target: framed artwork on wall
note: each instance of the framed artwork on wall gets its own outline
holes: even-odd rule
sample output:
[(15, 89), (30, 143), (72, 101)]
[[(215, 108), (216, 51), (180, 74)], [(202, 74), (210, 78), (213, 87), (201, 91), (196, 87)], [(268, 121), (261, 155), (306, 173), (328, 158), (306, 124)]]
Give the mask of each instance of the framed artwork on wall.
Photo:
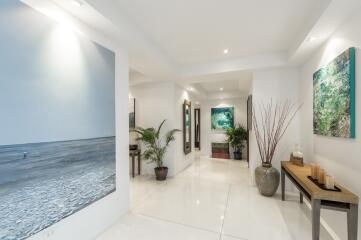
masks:
[(129, 98), (128, 108), (129, 114), (129, 128), (135, 128), (136, 125), (135, 120), (135, 98)]
[(313, 78), (313, 124), (314, 134), (333, 137), (350, 138), (355, 138), (355, 48), (350, 48), (337, 57), (327, 65), (314, 73)]
[[(30, 31), (15, 31), (4, 24), (0, 24), (3, 51), (0, 56), (1, 69), (18, 67), (22, 71), (12, 72), (0, 71), (0, 89), (7, 89), (0, 94), (0, 106), (2, 113), (0, 121), (0, 240), (21, 240), (26, 239), (116, 191), (115, 106), (115, 53), (82, 35), (69, 31), (72, 44), (64, 44), (64, 41), (53, 41), (47, 48), (47, 55), (43, 53), (43, 42), (59, 30), (59, 25), (49, 18), (19, 1), (5, 0), (0, 9), (0, 15), (9, 20), (7, 24), (15, 26), (22, 22), (31, 25)], [(72, 64), (75, 58), (80, 64)], [(11, 103), (11, 107), (5, 107), (7, 103)], [(43, 56), (35, 61), (36, 56)], [(63, 54), (66, 50), (70, 54)]]
[(183, 131), (184, 153), (187, 154), (191, 152), (192, 145), (191, 144), (191, 102), (186, 100), (185, 99), (183, 106)]
[(226, 130), (229, 128), (235, 127), (234, 126), (234, 107), (220, 107), (218, 108), (211, 108), (211, 129), (214, 130)]

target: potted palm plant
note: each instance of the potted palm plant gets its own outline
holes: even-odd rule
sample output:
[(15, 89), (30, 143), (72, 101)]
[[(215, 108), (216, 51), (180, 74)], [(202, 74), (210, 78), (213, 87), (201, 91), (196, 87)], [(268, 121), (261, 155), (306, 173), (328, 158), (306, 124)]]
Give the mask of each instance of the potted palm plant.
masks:
[(140, 134), (137, 140), (142, 141), (146, 149), (143, 153), (143, 159), (147, 160), (149, 164), (154, 162), (156, 164), (155, 171), (156, 179), (161, 181), (166, 179), (168, 172), (168, 168), (163, 165), (164, 156), (171, 142), (175, 140), (174, 133), (181, 131), (177, 129), (173, 129), (169, 131), (163, 136), (160, 135), (162, 126), (163, 126), (166, 120), (164, 120), (157, 129), (153, 128), (148, 128), (136, 127), (130, 131)]
[(243, 159), (242, 158), (242, 150), (244, 146), (244, 141), (247, 140), (247, 132), (245, 128), (240, 124), (238, 124), (238, 125), (232, 128), (227, 129), (226, 132), (227, 140), (226, 140), (233, 148), (234, 152), (234, 159), (239, 160)]

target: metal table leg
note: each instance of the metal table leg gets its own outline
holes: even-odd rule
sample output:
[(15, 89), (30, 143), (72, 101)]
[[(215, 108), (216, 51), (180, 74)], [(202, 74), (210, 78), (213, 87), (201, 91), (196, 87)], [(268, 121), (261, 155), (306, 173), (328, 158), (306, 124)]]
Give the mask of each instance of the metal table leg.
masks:
[(132, 154), (132, 176), (134, 179), (135, 175), (135, 156), (136, 155)]
[(285, 201), (285, 172), (282, 168), (281, 171), (281, 183), (282, 197), (282, 201)]
[(319, 240), (320, 232), (320, 220), (321, 204), (321, 200), (317, 199), (312, 199), (312, 240)]
[(358, 205), (356, 204), (350, 204), (350, 208), (347, 212), (347, 217), (348, 235), (348, 240), (357, 240), (358, 221)]
[(141, 173), (141, 155), (142, 154), (138, 153), (138, 175), (142, 174)]

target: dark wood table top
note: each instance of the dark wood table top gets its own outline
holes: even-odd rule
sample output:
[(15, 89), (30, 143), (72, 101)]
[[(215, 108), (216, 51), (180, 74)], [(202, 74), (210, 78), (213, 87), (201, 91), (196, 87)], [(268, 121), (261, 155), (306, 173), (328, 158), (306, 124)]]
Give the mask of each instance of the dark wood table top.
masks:
[(141, 152), (141, 150), (139, 149), (135, 150), (129, 150), (129, 154), (140, 154)]

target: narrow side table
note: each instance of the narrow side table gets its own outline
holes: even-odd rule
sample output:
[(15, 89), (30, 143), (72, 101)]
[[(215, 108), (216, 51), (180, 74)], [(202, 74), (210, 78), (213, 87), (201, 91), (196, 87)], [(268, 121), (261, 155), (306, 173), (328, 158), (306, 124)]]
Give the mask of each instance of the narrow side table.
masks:
[(358, 228), (358, 209), (359, 197), (337, 183), (335, 185), (342, 191), (338, 192), (324, 190), (311, 181), (308, 177), (311, 173), (310, 165), (305, 164), (303, 167), (295, 165), (288, 161), (281, 161), (281, 178), (282, 200), (285, 201), (285, 176), (287, 176), (300, 192), (300, 203), (302, 203), (304, 196), (311, 201), (312, 209), (312, 240), (320, 240), (320, 216), (321, 208), (346, 212), (347, 214), (347, 222), (348, 240), (357, 240)]
[(137, 155), (138, 161), (138, 175), (140, 175), (141, 171), (141, 150), (137, 149), (139, 150), (129, 150), (129, 156), (131, 157), (132, 161), (132, 176), (134, 179), (135, 175), (135, 158)]

